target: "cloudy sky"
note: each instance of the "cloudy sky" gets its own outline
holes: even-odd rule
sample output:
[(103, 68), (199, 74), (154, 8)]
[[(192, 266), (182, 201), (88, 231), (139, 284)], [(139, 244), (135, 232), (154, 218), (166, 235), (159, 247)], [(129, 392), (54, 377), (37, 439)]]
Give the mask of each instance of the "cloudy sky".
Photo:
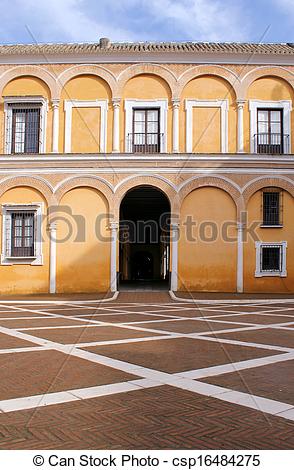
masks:
[(183, 41), (187, 40), (210, 41), (294, 42), (294, 0), (1, 0), (0, 43), (11, 43), (96, 41), (100, 37), (109, 37), (114, 41), (172, 41)]

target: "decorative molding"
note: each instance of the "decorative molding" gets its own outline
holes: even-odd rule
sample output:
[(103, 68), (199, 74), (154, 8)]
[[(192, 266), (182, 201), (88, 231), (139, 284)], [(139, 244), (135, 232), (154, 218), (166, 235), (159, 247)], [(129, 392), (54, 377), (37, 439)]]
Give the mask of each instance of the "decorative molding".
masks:
[(279, 100), (275, 101), (261, 100), (249, 100), (250, 124), (250, 152), (254, 154), (254, 135), (257, 134), (257, 108), (283, 108), (283, 133), (289, 135), (289, 151), (286, 153), (291, 153), (291, 122), (292, 100)]
[(71, 153), (71, 144), (72, 122), (72, 108), (89, 108), (96, 107), (101, 109), (100, 128), (100, 145), (99, 145), (101, 153), (106, 153), (107, 149), (107, 120), (108, 104), (108, 100), (64, 100), (65, 120), (65, 138), (64, 149), (65, 153)]
[[(43, 265), (42, 242), (42, 225), (43, 203), (39, 203), (22, 204), (8, 203), (2, 204), (2, 242), (1, 261), (1, 265), (13, 265), (15, 264), (20, 265), (24, 264), (29, 265)], [(34, 211), (36, 214), (36, 228), (34, 232), (35, 255), (31, 257), (11, 257), (11, 212), (16, 211)]]
[(166, 99), (145, 100), (131, 99), (126, 99), (125, 102), (125, 151), (128, 152), (128, 135), (133, 133), (133, 108), (160, 108), (160, 133), (162, 133), (164, 138), (160, 149), (160, 153), (167, 153), (167, 122), (168, 100)]
[[(286, 261), (286, 257), (287, 241), (273, 242), (267, 242), (255, 241), (256, 255), (256, 264), (255, 277), (287, 277)], [(261, 266), (261, 251), (264, 246), (266, 247), (270, 246), (274, 247), (278, 247), (282, 250), (281, 257), (281, 271), (262, 271)]]
[(228, 153), (228, 99), (220, 100), (199, 100), (185, 99), (186, 121), (186, 153), (193, 153), (193, 142), (192, 138), (193, 134), (193, 107), (217, 107), (221, 109), (221, 153)]

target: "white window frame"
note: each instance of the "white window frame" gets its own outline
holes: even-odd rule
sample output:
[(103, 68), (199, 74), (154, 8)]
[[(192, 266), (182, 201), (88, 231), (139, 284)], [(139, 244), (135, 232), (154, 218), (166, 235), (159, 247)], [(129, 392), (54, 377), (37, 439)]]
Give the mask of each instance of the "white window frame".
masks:
[[(27, 264), (34, 265), (43, 265), (42, 240), (42, 225), (43, 203), (19, 204), (9, 203), (7, 204), (2, 204), (2, 242), (1, 265)], [(11, 228), (12, 224), (11, 215), (14, 212), (19, 212), (22, 211), (27, 212), (33, 210), (36, 214), (35, 220), (36, 226), (34, 233), (34, 237), (35, 255), (31, 257), (15, 257), (11, 256)]]
[(168, 103), (167, 99), (146, 100), (130, 99), (126, 99), (124, 104), (125, 114), (125, 152), (129, 151), (128, 135), (133, 133), (133, 112), (134, 108), (160, 108), (160, 133), (163, 134), (163, 141), (161, 146), (160, 144), (160, 153), (167, 153), (167, 121)]
[[(256, 254), (256, 266), (255, 277), (287, 277), (286, 262), (286, 255), (287, 243), (286, 241), (276, 242), (263, 242), (257, 241), (259, 242), (255, 242)], [(280, 271), (262, 271), (261, 254), (263, 247), (278, 247), (282, 250), (281, 257), (281, 267)]]
[(4, 150), (5, 154), (11, 154), (12, 152), (12, 112), (13, 108), (17, 108), (19, 104), (20, 105), (26, 105), (29, 109), (30, 105), (34, 105), (40, 104), (40, 136), (39, 153), (46, 153), (46, 145), (47, 123), (48, 104), (48, 100), (41, 96), (15, 96), (11, 97), (4, 97), (4, 106), (5, 126), (4, 133), (5, 137), (5, 141)]
[(221, 100), (205, 100), (185, 99), (186, 123), (186, 153), (193, 153), (193, 107), (213, 107), (220, 108), (221, 112), (221, 153), (228, 153), (228, 114), (229, 104), (227, 99)]
[(292, 104), (291, 100), (267, 101), (269, 100), (249, 100), (250, 124), (250, 152), (255, 154), (254, 135), (258, 133), (257, 128), (257, 112), (258, 108), (267, 108), (271, 109), (274, 108), (278, 108), (282, 109), (283, 113), (283, 133), (289, 135), (289, 153), (291, 153), (291, 118)]
[(100, 153), (106, 153), (107, 149), (107, 125), (108, 103), (108, 99), (104, 100), (64, 100), (65, 122), (65, 134), (64, 149), (65, 153), (71, 153), (72, 141), (72, 108), (100, 108), (101, 115), (100, 118), (100, 141), (99, 143)]

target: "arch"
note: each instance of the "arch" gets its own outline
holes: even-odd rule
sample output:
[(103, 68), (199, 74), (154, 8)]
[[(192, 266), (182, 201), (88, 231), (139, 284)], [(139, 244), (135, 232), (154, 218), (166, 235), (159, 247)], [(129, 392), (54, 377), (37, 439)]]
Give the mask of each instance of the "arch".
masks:
[(264, 188), (269, 187), (277, 187), (286, 191), (294, 197), (294, 181), (288, 178), (282, 177), (259, 177), (252, 181), (251, 181), (244, 186), (243, 190), (243, 194), (245, 205), (247, 205), (251, 197), (258, 191)]
[(58, 80), (59, 92), (61, 95), (62, 90), (68, 81), (76, 77), (83, 75), (92, 75), (101, 78), (106, 82), (110, 89), (113, 97), (118, 97), (117, 83), (114, 75), (109, 71), (105, 68), (101, 66), (92, 64), (94, 65), (75, 65), (64, 71), (58, 76)]
[(171, 210), (172, 213), (176, 211), (177, 193), (175, 188), (171, 182), (166, 179), (162, 177), (150, 175), (138, 175), (129, 177), (122, 181), (117, 185), (115, 189), (114, 202), (114, 210), (115, 220), (119, 220), (119, 211), (121, 202), (124, 197), (128, 191), (135, 188), (139, 186), (151, 186), (161, 191), (167, 198), (170, 204)]
[(17, 66), (3, 73), (0, 78), (0, 89), (1, 97), (4, 88), (8, 83), (14, 79), (26, 76), (31, 76), (39, 79), (45, 83), (49, 89), (51, 99), (59, 99), (59, 93), (57, 83), (55, 77), (48, 71), (44, 68), (38, 66), (28, 65), (22, 66)]
[(82, 177), (78, 176), (70, 177), (66, 179), (61, 182), (55, 187), (54, 192), (58, 204), (64, 195), (71, 190), (80, 187), (87, 187), (98, 190), (105, 198), (107, 202), (110, 209), (112, 207), (113, 191), (111, 185), (107, 181), (102, 178), (97, 177), (93, 176), (84, 176)]
[(236, 184), (228, 179), (214, 176), (200, 176), (198, 177), (194, 177), (186, 181), (182, 184), (180, 188), (179, 195), (180, 203), (182, 204), (186, 196), (187, 196), (193, 191), (200, 188), (205, 187), (214, 187), (222, 190), (229, 194), (229, 195), (234, 202), (237, 210), (237, 216), (243, 210), (244, 206), (243, 198), (240, 190)]
[(273, 66), (269, 67), (265, 66), (263, 67), (259, 67), (252, 70), (242, 77), (241, 80), (240, 94), (239, 99), (246, 99), (247, 93), (250, 86), (253, 82), (260, 78), (271, 77), (279, 78), (284, 80), (290, 85), (293, 90), (294, 86), (294, 74), (288, 70), (282, 67), (275, 67)]
[(175, 93), (177, 81), (175, 76), (173, 72), (161, 65), (144, 63), (145, 64), (139, 64), (131, 65), (121, 72), (117, 78), (118, 82), (119, 92), (120, 97), (122, 95), (123, 89), (127, 82), (132, 78), (136, 76), (144, 74), (155, 75), (164, 80), (168, 85), (170, 89), (172, 97), (173, 99)]
[(11, 189), (22, 186), (28, 187), (35, 190), (39, 191), (46, 201), (48, 206), (54, 203), (53, 192), (52, 187), (49, 182), (43, 179), (37, 177), (27, 176), (19, 176), (15, 177), (9, 177), (4, 179), (0, 181), (0, 197), (6, 192)]
[(239, 95), (240, 80), (237, 74), (225, 67), (216, 65), (200, 65), (188, 69), (178, 78), (177, 91), (176, 89), (177, 98), (179, 99), (186, 85), (192, 80), (196, 78), (200, 77), (204, 75), (209, 75), (217, 77), (223, 79), (228, 82), (231, 86), (236, 96), (236, 99), (238, 99)]

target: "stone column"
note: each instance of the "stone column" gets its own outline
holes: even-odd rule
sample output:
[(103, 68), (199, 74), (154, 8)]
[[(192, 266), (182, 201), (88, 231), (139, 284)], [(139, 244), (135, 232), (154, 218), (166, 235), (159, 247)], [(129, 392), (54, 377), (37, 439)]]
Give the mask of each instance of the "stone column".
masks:
[(117, 236), (118, 232), (119, 224), (118, 222), (111, 222), (110, 224), (111, 238), (111, 251), (110, 262), (111, 266), (110, 275), (110, 288), (112, 292), (116, 292), (117, 290)]
[(113, 148), (112, 153), (116, 153), (120, 152), (120, 104), (121, 100), (119, 98), (115, 98), (112, 100), (113, 108)]
[(238, 134), (237, 149), (238, 153), (244, 153), (244, 110), (245, 100), (237, 100), (238, 118)]
[(52, 133), (52, 153), (58, 153), (59, 151), (59, 105), (60, 101), (57, 99), (55, 99), (51, 101), (53, 112)]
[(54, 223), (50, 223), (48, 228), (49, 232), (50, 244), (50, 250), (49, 271), (50, 281), (49, 290), (50, 294), (55, 294), (56, 292), (56, 260), (57, 262), (56, 253), (56, 245), (57, 229), (57, 225), (55, 221)]
[(244, 289), (243, 284), (243, 262), (244, 254), (243, 250), (244, 232), (245, 224), (242, 222), (237, 222), (237, 230), (238, 234), (237, 239), (237, 292), (239, 293), (243, 293)]
[(179, 229), (179, 223), (171, 223), (170, 225), (171, 243), (171, 253), (172, 257), (171, 270), (171, 290), (173, 291), (177, 291), (178, 285), (178, 251)]
[(172, 99), (173, 113), (173, 153), (179, 153), (179, 114), (180, 100), (178, 99), (174, 99), (173, 101)]

